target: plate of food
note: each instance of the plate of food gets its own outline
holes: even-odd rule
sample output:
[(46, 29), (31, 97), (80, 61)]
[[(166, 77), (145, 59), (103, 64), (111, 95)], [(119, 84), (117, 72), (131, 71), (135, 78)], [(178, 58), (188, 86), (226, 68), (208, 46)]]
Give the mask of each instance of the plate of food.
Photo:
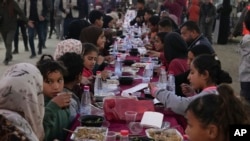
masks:
[(147, 137), (155, 140), (156, 141), (183, 141), (183, 138), (179, 131), (175, 129), (169, 128), (171, 129), (160, 129), (150, 128), (145, 130)]
[(148, 64), (146, 63), (136, 63), (132, 64), (132, 67), (136, 67), (139, 68), (144, 67)]
[(76, 129), (71, 136), (71, 138), (70, 139), (74, 141), (86, 140), (91, 141), (104, 141), (108, 131), (108, 128), (104, 127), (77, 127)]

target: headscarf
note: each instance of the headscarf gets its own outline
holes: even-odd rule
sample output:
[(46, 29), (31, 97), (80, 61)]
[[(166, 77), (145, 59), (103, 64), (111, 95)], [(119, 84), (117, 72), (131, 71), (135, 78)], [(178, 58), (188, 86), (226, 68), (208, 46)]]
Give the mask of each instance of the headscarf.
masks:
[(81, 32), (80, 39), (82, 43), (91, 43), (95, 45), (97, 45), (97, 41), (99, 37), (103, 32), (103, 29), (96, 26), (90, 26), (86, 28), (84, 28)]
[(68, 40), (64, 40), (58, 43), (56, 47), (56, 49), (54, 53), (54, 59), (57, 60), (63, 55), (68, 52), (73, 52), (77, 54), (81, 54), (82, 52), (82, 43), (80, 41), (73, 39), (66, 39)]
[(10, 67), (4, 74), (0, 81), (0, 114), (13, 124), (17, 129), (25, 134), (28, 139), (34, 141), (43, 140), (44, 136), (43, 120), (44, 116), (44, 97), (42, 92), (43, 90), (43, 80), (42, 76), (40, 72), (34, 65), (27, 63), (20, 63)]
[(164, 53), (166, 60), (170, 63), (173, 59), (178, 58), (186, 58), (187, 56), (187, 45), (186, 43), (178, 33), (172, 32), (173, 33), (169, 33), (165, 36), (164, 43)]

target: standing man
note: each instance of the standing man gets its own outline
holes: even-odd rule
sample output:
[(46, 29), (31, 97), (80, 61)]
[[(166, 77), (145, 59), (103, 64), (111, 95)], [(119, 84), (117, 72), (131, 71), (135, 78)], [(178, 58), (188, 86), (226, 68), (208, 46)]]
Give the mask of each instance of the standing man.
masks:
[(43, 27), (47, 25), (46, 21), (47, 22), (45, 18), (46, 18), (48, 11), (48, 7), (46, 0), (27, 0), (27, 8), (26, 6), (27, 12), (27, 16), (29, 19), (29, 20), (33, 21), (34, 25), (34, 27), (29, 27), (28, 30), (29, 42), (31, 51), (31, 55), (30, 58), (32, 58), (36, 57), (35, 47), (34, 42), (35, 30), (36, 30), (38, 37), (39, 41), (38, 48), (38, 53), (39, 55), (42, 54), (42, 49), (45, 44), (45, 35), (46, 35)]
[[(13, 54), (18, 54), (19, 52), (18, 46), (19, 38), (19, 28), (21, 29), (22, 37), (23, 37), (23, 41), (25, 49), (25, 51), (29, 51), (28, 46), (28, 38), (27, 33), (26, 29), (27, 30), (25, 21), (24, 21), (20, 19), (18, 19), (17, 22), (17, 27), (14, 40), (14, 49)], [(26, 8), (25, 10), (26, 4), (26, 0), (16, 0), (17, 3), (21, 9), (24, 13), (26, 16)]]
[(205, 38), (206, 36), (211, 44), (212, 44), (212, 38), (213, 26), (215, 21), (216, 11), (216, 7), (213, 5), (214, 4), (209, 1), (211, 0), (205, 0), (205, 2), (201, 5), (200, 12), (200, 25), (201, 31), (205, 36)]

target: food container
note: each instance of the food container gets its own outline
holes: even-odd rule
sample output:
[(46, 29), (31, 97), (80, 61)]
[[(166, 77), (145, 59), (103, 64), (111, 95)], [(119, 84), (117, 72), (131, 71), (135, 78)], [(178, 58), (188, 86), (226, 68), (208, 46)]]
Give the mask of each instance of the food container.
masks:
[(147, 137), (155, 140), (156, 141), (164, 140), (167, 141), (165, 140), (170, 141), (183, 141), (183, 138), (180, 132), (177, 130), (173, 128), (167, 129), (158, 129), (150, 128), (145, 130)]
[(93, 141), (105, 141), (105, 138), (108, 132), (108, 128), (104, 127), (77, 127), (73, 134), (72, 134), (70, 139), (74, 141), (80, 141), (84, 140)]

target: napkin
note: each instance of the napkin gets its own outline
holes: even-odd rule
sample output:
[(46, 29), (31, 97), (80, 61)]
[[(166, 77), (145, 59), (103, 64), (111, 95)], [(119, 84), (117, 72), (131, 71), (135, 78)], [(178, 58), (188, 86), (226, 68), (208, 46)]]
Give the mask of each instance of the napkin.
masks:
[(130, 93), (133, 93), (148, 87), (148, 83), (143, 83), (139, 84), (133, 87), (122, 91), (121, 96), (126, 96), (124, 97), (130, 96)]

